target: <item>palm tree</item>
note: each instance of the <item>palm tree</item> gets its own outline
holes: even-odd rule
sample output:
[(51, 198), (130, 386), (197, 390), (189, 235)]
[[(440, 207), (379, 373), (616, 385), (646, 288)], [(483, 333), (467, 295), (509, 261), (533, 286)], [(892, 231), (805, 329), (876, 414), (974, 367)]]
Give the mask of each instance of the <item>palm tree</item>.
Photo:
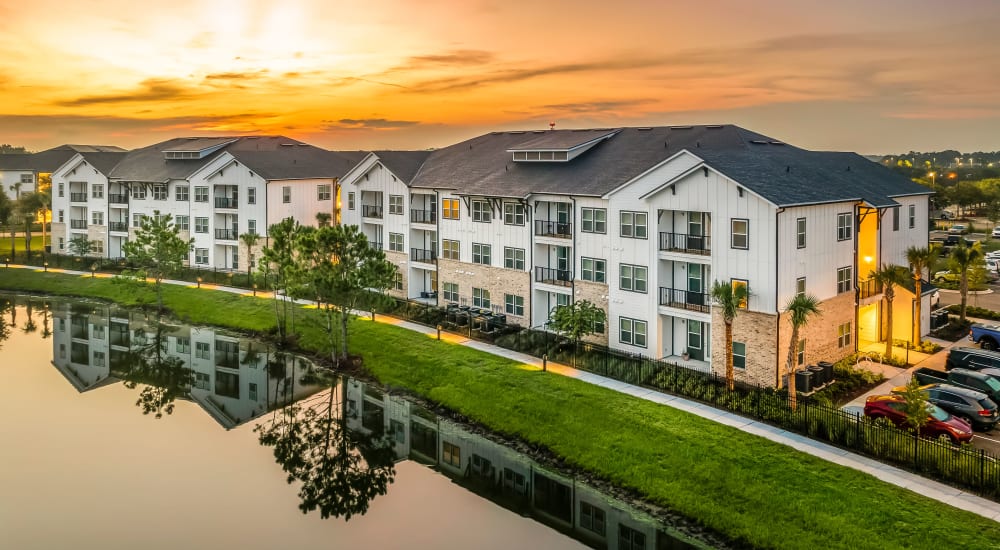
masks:
[(749, 288), (744, 284), (734, 285), (730, 282), (714, 281), (711, 291), (711, 295), (715, 303), (721, 310), (725, 325), (725, 337), (726, 367), (725, 374), (728, 389), (732, 390), (734, 386), (733, 358), (732, 353), (733, 342), (732, 329), (735, 318), (739, 310), (745, 308), (749, 294)]
[(316, 214), (317, 227), (322, 227), (329, 226), (331, 222), (332, 217), (333, 216), (329, 213), (320, 212)]
[(786, 365), (786, 372), (789, 376), (788, 387), (791, 409), (795, 410), (797, 406), (797, 398), (794, 373), (796, 353), (799, 339), (799, 332), (807, 323), (810, 317), (820, 313), (819, 300), (812, 295), (802, 294), (797, 294), (786, 304), (786, 310), (789, 314), (789, 319), (792, 329)]
[(31, 247), (30, 243), (31, 239), (31, 225), (37, 219), (37, 214), (43, 207), (43, 199), (38, 193), (32, 192), (22, 193), (17, 203), (17, 209), (25, 225), (25, 250), (30, 259)]
[(982, 260), (983, 256), (982, 250), (978, 242), (970, 247), (966, 246), (960, 239), (959, 245), (954, 248), (950, 254), (949, 261), (953, 272), (957, 272), (960, 276), (960, 286), (959, 288), (961, 297), (960, 318), (960, 323), (964, 324), (966, 320), (966, 315), (968, 288), (969, 284), (968, 278), (970, 269)]
[(935, 246), (929, 247), (909, 247), (906, 251), (907, 260), (912, 271), (912, 275), (914, 283), (916, 301), (913, 325), (914, 329), (913, 338), (914, 345), (919, 347), (921, 343), (922, 295), (922, 282), (924, 271), (929, 270), (934, 263), (938, 255), (939, 249)]
[(909, 270), (902, 266), (894, 264), (884, 264), (879, 270), (871, 272), (870, 277), (875, 280), (878, 285), (882, 287), (883, 297), (886, 304), (885, 310), (886, 328), (887, 332), (886, 337), (886, 346), (885, 357), (891, 359), (892, 355), (893, 329), (892, 303), (895, 297), (895, 287), (905, 285), (906, 279), (911, 276)]
[(256, 232), (248, 232), (239, 236), (240, 241), (247, 247), (247, 263), (248, 285), (251, 285), (251, 269), (253, 262), (253, 254), (252, 256), (253, 247), (258, 244), (260, 237)]

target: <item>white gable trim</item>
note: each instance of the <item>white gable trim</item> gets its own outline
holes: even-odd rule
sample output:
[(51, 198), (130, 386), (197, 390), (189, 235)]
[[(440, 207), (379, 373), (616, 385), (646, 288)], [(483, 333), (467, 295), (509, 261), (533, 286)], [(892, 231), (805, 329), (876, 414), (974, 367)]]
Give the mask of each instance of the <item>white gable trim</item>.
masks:
[(640, 180), (650, 173), (663, 166), (671, 162), (675, 159), (683, 155), (689, 155), (702, 162), (704, 161), (691, 153), (686, 148), (657, 163), (646, 170), (629, 180), (608, 192), (603, 195), (602, 198), (609, 199), (616, 193), (637, 181)]

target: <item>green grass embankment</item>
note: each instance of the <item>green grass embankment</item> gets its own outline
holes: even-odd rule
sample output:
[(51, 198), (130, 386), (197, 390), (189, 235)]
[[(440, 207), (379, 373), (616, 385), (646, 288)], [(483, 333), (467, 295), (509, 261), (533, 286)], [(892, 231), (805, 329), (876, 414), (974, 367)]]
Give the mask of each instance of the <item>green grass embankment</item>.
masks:
[[(405, 387), (489, 427), (544, 446), (577, 466), (644, 494), (649, 501), (671, 508), (740, 543), (766, 548), (930, 548), (1000, 548), (1000, 524), (879, 481), (868, 475), (815, 458), (792, 449), (688, 413), (531, 368), (463, 346), (443, 342), (394, 326), (358, 320), (352, 324), (351, 351), (364, 357), (365, 366), (384, 384)], [(273, 325), (271, 302), (221, 292), (167, 286), (164, 301), (175, 315), (193, 322), (260, 331)], [(103, 279), (0, 269), (0, 288), (67, 295), (96, 297), (129, 303), (120, 286)], [(316, 312), (302, 309), (298, 314), (301, 348), (320, 353), (322, 337), (318, 327), (302, 321)]]

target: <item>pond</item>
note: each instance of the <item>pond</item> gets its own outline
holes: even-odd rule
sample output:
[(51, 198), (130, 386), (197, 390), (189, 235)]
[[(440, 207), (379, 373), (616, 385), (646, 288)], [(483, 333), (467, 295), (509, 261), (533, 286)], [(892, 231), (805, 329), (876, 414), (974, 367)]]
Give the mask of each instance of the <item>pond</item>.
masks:
[(5, 377), (0, 389), (0, 547), (217, 548), (335, 547), (400, 548), (691, 548), (690, 541), (643, 512), (448, 419), (441, 418), (413, 402), (354, 379), (337, 377), (303, 358), (277, 352), (267, 344), (206, 327), (195, 327), (129, 310), (88, 302), (6, 296), (0, 298), (0, 369)]

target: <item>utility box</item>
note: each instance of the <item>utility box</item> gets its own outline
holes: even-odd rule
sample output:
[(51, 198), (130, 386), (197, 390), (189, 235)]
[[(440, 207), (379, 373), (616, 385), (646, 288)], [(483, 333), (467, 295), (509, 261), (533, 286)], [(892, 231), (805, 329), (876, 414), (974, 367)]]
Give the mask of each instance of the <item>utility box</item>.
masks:
[(813, 373), (808, 370), (798, 370), (794, 373), (796, 384), (796, 391), (804, 393), (808, 393), (812, 391), (812, 383)]

